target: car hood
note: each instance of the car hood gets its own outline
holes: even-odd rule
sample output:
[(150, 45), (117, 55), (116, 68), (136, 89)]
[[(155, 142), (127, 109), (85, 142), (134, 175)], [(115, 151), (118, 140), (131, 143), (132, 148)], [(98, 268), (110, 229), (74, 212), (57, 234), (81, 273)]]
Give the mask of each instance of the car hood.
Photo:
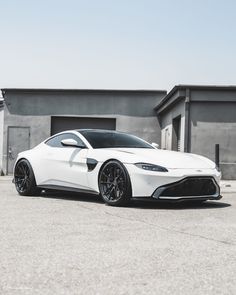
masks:
[(182, 169), (211, 168), (215, 168), (215, 163), (205, 157), (194, 154), (157, 149), (125, 148), (114, 148), (105, 150), (109, 153), (109, 152), (117, 154), (118, 158), (125, 163), (133, 163), (142, 162), (154, 164), (162, 166), (171, 169), (181, 168)]

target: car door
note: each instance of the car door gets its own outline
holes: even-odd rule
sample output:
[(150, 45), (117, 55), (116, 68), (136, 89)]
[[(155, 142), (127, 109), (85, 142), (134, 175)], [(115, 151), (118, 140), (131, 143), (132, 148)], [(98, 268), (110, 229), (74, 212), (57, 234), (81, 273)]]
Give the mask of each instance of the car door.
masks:
[(41, 165), (44, 171), (45, 172), (41, 171), (41, 177), (39, 185), (43, 186), (56, 186), (74, 188), (84, 190), (88, 190), (87, 170), (88, 171), (86, 162), (88, 149), (69, 146), (63, 146), (61, 142), (64, 139), (73, 139), (77, 141), (78, 145), (82, 145), (86, 146), (79, 137), (72, 133), (64, 133), (55, 136), (51, 138), (45, 143), (43, 159)]

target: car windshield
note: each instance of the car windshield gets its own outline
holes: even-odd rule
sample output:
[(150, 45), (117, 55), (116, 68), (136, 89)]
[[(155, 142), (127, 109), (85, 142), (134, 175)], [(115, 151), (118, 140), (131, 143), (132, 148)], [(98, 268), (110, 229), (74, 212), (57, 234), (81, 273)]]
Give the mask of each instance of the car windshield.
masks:
[(147, 148), (152, 149), (153, 147), (152, 146), (141, 139), (135, 136), (123, 133), (121, 133), (113, 131), (104, 131), (84, 130), (79, 130), (79, 132), (83, 135), (93, 148), (97, 149), (98, 148)]

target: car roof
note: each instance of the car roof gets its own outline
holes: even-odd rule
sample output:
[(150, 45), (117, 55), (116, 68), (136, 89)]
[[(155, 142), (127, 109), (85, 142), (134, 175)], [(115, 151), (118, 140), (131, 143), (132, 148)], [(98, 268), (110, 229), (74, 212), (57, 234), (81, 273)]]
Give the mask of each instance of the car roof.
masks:
[(81, 132), (82, 132), (86, 131), (98, 133), (98, 132), (105, 133), (122, 133), (124, 132), (115, 131), (117, 130), (102, 129), (78, 129), (74, 131)]

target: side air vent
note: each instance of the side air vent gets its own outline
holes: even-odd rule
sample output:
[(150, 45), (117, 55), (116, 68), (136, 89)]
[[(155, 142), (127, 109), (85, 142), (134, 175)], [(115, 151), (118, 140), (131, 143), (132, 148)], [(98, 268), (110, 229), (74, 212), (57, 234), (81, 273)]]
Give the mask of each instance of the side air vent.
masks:
[(86, 161), (88, 168), (89, 173), (90, 171), (94, 170), (98, 162), (97, 160), (91, 158), (87, 158), (87, 163)]

